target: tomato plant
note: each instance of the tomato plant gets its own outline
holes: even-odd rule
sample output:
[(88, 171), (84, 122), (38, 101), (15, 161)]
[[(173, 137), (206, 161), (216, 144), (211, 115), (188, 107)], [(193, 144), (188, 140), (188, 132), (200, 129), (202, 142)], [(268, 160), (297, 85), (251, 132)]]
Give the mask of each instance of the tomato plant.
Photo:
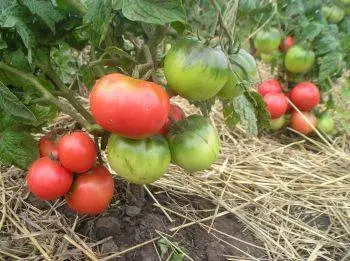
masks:
[(30, 167), (27, 174), (26, 179), (29, 190), (38, 198), (44, 200), (53, 200), (58, 198), (66, 194), (69, 190), (73, 180), (73, 176), (71, 172), (61, 166), (59, 162), (54, 161), (47, 157), (42, 157), (34, 162)]
[(66, 168), (73, 172), (80, 173), (84, 172), (88, 170), (95, 164), (96, 160), (96, 151), (95, 144), (91, 138), (87, 134), (83, 132), (72, 132), (74, 133), (69, 133), (60, 138), (58, 145), (58, 153), (59, 159), (62, 165)]
[(173, 90), (183, 97), (192, 100), (206, 100), (216, 95), (225, 84), (228, 78), (229, 73), (228, 62), (226, 57), (220, 49), (214, 49), (207, 47), (196, 41), (192, 40), (182, 40), (175, 43), (174, 44), (166, 55), (164, 63), (164, 72), (169, 85), (170, 85)]
[(169, 129), (174, 122), (181, 120), (185, 118), (185, 114), (182, 109), (179, 106), (172, 104), (170, 106), (170, 112), (168, 116), (168, 118), (162, 128), (160, 129), (159, 134), (163, 136), (166, 136), (169, 130)]
[(281, 40), (281, 36), (279, 30), (276, 28), (271, 27), (266, 30), (260, 30), (256, 35), (254, 39), (254, 45), (256, 49), (263, 53), (269, 54), (276, 50), (280, 44)]
[(187, 170), (192, 172), (206, 169), (214, 162), (215, 162), (219, 154), (220, 148), (220, 142), (218, 134), (214, 127), (209, 122), (205, 117), (198, 115), (191, 115), (185, 119), (176, 123), (173, 129), (168, 134), (167, 138), (173, 161), (180, 166)]
[(282, 93), (269, 93), (264, 96), (264, 100), (267, 106), (267, 111), (269, 112), (271, 119), (275, 119), (281, 117), (286, 111), (288, 107), (288, 103), (284, 94)]
[(261, 84), (259, 84), (258, 88), (258, 92), (261, 96), (265, 96), (266, 94), (273, 93), (281, 93), (282, 91), (282, 87), (278, 80), (274, 79), (264, 80)]
[(108, 160), (113, 170), (115, 170), (117, 174), (129, 182), (137, 184), (147, 184), (155, 181), (164, 175), (169, 165), (171, 156), (170, 155), (169, 147), (165, 139), (161, 136), (153, 136), (149, 138), (140, 140), (135, 140), (126, 138), (113, 134), (112, 134), (108, 141), (107, 150)]
[(306, 135), (306, 134), (312, 133), (317, 124), (317, 120), (313, 113), (311, 112), (298, 112), (296, 111), (291, 114), (290, 125), (290, 127), (299, 132)]
[(72, 187), (70, 191), (66, 196), (67, 203), (70, 208), (79, 214), (83, 214), (96, 215), (104, 211), (108, 206), (113, 196), (114, 192), (114, 180), (112, 176), (107, 169), (103, 166), (98, 165), (93, 168), (87, 172), (77, 175), (73, 182)]
[(302, 47), (298, 45), (295, 45), (288, 50), (286, 54), (284, 62), (287, 69), (289, 71), (293, 73), (304, 73), (310, 70), (312, 67), (314, 63), (315, 57), (314, 53), (311, 51), (306, 50)]
[(300, 83), (299, 83), (291, 90), (290, 95), (290, 99), (292, 102), (299, 110), (304, 111), (309, 111), (315, 107), (319, 103), (320, 99), (320, 93), (316, 85), (310, 82), (302, 82)]

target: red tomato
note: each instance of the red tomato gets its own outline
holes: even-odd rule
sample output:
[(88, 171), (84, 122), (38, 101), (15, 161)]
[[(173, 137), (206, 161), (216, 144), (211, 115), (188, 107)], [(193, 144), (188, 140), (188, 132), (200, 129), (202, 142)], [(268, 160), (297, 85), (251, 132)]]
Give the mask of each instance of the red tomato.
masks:
[(87, 172), (82, 174), (78, 174), (76, 178), (73, 183), (71, 191), (66, 195), (67, 203), (70, 208), (76, 212), (80, 214), (85, 214), (96, 215), (104, 211), (108, 206), (113, 196), (114, 190), (114, 182), (113, 178), (109, 172), (105, 167), (101, 166), (97, 166)]
[(294, 41), (293, 37), (292, 37), (288, 35), (287, 35), (283, 42), (280, 44), (279, 48), (280, 50), (285, 52), (286, 51), (294, 45)]
[(282, 88), (279, 82), (275, 79), (268, 79), (270, 80), (266, 80), (261, 83), (258, 88), (258, 93), (262, 96), (264, 96), (269, 93), (278, 93), (282, 92)]
[(267, 111), (269, 112), (271, 119), (276, 119), (282, 116), (286, 111), (288, 107), (288, 103), (283, 93), (267, 93), (263, 98), (267, 106)]
[(104, 76), (98, 80), (94, 86), (90, 95), (90, 102), (92, 115), (98, 124), (108, 131), (118, 134), (125, 137), (136, 139), (142, 139), (157, 133), (162, 127), (166, 121), (170, 110), (170, 102), (167, 94), (162, 87), (154, 83), (136, 79), (120, 74), (115, 73)]
[(59, 162), (54, 161), (47, 157), (42, 157), (34, 162), (29, 169), (26, 178), (27, 184), (30, 191), (37, 197), (43, 200), (52, 200), (60, 197), (67, 193), (69, 190), (73, 180), (73, 175), (68, 170), (61, 166)]
[[(309, 125), (311, 124), (314, 128), (316, 126), (317, 122), (317, 118), (310, 112), (302, 112), (300, 113), (296, 111), (291, 114), (290, 124), (291, 128), (292, 128), (297, 131), (304, 134), (308, 134), (312, 132), (313, 130), (313, 128)], [(310, 124), (306, 121), (305, 122), (304, 116), (310, 123)]]
[(40, 157), (51, 157), (55, 159), (57, 159), (58, 155), (57, 146), (58, 145), (46, 136), (43, 136), (39, 141), (39, 147)]
[[(288, 105), (286, 113), (291, 113), (295, 110), (294, 109), (291, 104), (287, 101), (288, 103)], [(289, 99), (290, 101), (290, 93), (284, 93), (285, 97)]]
[(304, 111), (309, 111), (311, 110), (319, 103), (320, 99), (320, 93), (316, 85), (310, 82), (302, 82), (298, 84), (291, 90), (290, 94), (290, 98), (293, 103), (299, 110)]
[(163, 126), (158, 133), (163, 136), (166, 136), (169, 130), (169, 127), (175, 122), (181, 120), (185, 118), (185, 115), (182, 109), (179, 106), (172, 104), (170, 106), (170, 112), (168, 118), (166, 122)]
[(95, 164), (96, 160), (96, 151), (95, 144), (91, 138), (87, 134), (83, 132), (73, 132), (65, 135), (59, 140), (58, 145), (58, 154), (61, 164), (66, 168), (73, 172), (80, 173), (84, 172), (88, 170)]

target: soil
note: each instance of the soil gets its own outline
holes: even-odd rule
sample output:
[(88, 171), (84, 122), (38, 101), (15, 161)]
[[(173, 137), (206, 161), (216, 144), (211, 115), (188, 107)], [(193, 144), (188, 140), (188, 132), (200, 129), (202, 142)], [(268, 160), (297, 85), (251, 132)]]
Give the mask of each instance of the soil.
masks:
[[(175, 235), (168, 230), (185, 223), (186, 220), (173, 214), (170, 215), (174, 222), (170, 222), (164, 214), (158, 207), (154, 206), (154, 200), (147, 196), (143, 206), (139, 206), (121, 199), (120, 204), (110, 209), (100, 216), (86, 219), (77, 224), (76, 232), (89, 238), (91, 243), (108, 238), (99, 248), (99, 257), (105, 257), (118, 252), (125, 250), (154, 238), (159, 237), (161, 232), (167, 240), (163, 240), (169, 249), (161, 258), (159, 239), (127, 252), (119, 257), (114, 257), (110, 260), (132, 261), (181, 260), (216, 261), (227, 260), (227, 257), (232, 256), (246, 258), (247, 256), (241, 252), (246, 252), (258, 259), (264, 255), (261, 250), (218, 233), (212, 230), (210, 233), (204, 228), (197, 224), (181, 229)], [(234, 215), (228, 214), (215, 220), (213, 227), (218, 230), (226, 234), (255, 245), (259, 244), (238, 220)], [(183, 201), (185, 209), (201, 210), (205, 213), (202, 217), (210, 216), (214, 214), (215, 206), (209, 202), (198, 198), (188, 198)], [(169, 203), (169, 197), (164, 194), (158, 194), (157, 198), (160, 204), (173, 209)], [(67, 217), (74, 221), (75, 215), (66, 206), (62, 206), (61, 212)], [(182, 250), (187, 255), (182, 259), (176, 259), (176, 253), (173, 258), (168, 259), (174, 251), (180, 255)], [(172, 244), (178, 246), (181, 250), (169, 246)], [(211, 219), (204, 224), (210, 225)], [(177, 204), (182, 201), (177, 198), (176, 201)]]

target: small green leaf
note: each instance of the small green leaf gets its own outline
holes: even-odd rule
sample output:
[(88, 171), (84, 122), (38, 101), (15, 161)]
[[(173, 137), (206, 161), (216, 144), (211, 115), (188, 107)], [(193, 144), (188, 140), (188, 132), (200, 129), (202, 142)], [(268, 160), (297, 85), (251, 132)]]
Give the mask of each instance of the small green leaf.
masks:
[(20, 49), (15, 50), (17, 51), (11, 52), (6, 52), (4, 56), (4, 61), (11, 66), (26, 72), (32, 72), (30, 65), (26, 56)]
[(160, 256), (163, 257), (165, 256), (171, 247), (167, 241), (163, 238), (161, 238), (161, 239), (157, 241), (157, 244), (160, 250)]
[(253, 106), (254, 106), (259, 128), (264, 129), (269, 129), (270, 127), (270, 116), (266, 109), (266, 104), (263, 99), (261, 95), (256, 92), (249, 92), (245, 94), (247, 95), (246, 96), (250, 101)]
[(318, 40), (313, 42), (315, 42), (315, 46), (316, 54), (318, 55), (322, 55), (330, 52), (335, 51), (340, 47), (340, 42), (336, 37), (329, 33), (326, 34), (319, 38), (316, 39)]
[(338, 52), (331, 52), (320, 58), (318, 62), (319, 64), (319, 81), (323, 81), (330, 77), (335, 73), (337, 73), (342, 70), (343, 66), (343, 58), (342, 53)]
[(181, 0), (170, 0), (166, 1), (162, 0), (123, 0), (123, 7), (122, 9), (123, 13), (129, 20), (164, 25), (164, 24), (176, 21), (185, 22), (186, 18), (184, 9)]
[(0, 162), (3, 164), (8, 164), (8, 165), (12, 164), (22, 169), (27, 169), (32, 162), (38, 158), (38, 148), (37, 143), (32, 135), (23, 131), (19, 131), (7, 130), (7, 131), (0, 133)]
[(257, 127), (258, 122), (257, 118), (255, 114), (255, 109), (254, 107), (246, 97), (245, 95), (241, 95), (233, 99), (232, 104), (235, 112), (239, 115), (241, 124), (246, 130), (248, 134), (257, 135), (258, 133), (258, 125)]
[(232, 103), (223, 101), (223, 113), (225, 122), (228, 128), (232, 129), (236, 126), (240, 119), (240, 115), (236, 113)]
[(0, 82), (0, 108), (4, 110), (5, 112), (14, 116), (22, 118), (31, 121), (35, 121), (37, 120), (35, 116), (25, 105), (21, 103), (18, 99), (4, 84)]
[(313, 41), (315, 37), (316, 37), (321, 33), (325, 26), (324, 24), (317, 22), (311, 22), (306, 26), (302, 28), (302, 31), (298, 38), (300, 41), (304, 41), (309, 40)]
[(176, 251), (174, 251), (170, 259), (170, 261), (182, 261), (184, 260), (184, 256), (186, 256), (182, 253), (176, 253)]
[(204, 116), (207, 117), (210, 113), (214, 104), (215, 104), (215, 95), (214, 97), (207, 100), (201, 101), (188, 101), (192, 104), (199, 108)]

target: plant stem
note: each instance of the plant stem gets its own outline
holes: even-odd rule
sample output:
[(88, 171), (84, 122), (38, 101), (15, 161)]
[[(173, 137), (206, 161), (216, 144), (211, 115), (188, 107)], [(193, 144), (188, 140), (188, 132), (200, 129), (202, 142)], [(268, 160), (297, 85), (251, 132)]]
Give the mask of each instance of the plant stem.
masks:
[(54, 104), (63, 112), (70, 116), (80, 124), (88, 131), (94, 134), (100, 133), (104, 130), (100, 126), (90, 123), (79, 114), (70, 108), (67, 104), (63, 103), (57, 98), (49, 91), (32, 75), (7, 65), (0, 61), (0, 69), (4, 70), (28, 82), (34, 86), (42, 95), (45, 99)]

